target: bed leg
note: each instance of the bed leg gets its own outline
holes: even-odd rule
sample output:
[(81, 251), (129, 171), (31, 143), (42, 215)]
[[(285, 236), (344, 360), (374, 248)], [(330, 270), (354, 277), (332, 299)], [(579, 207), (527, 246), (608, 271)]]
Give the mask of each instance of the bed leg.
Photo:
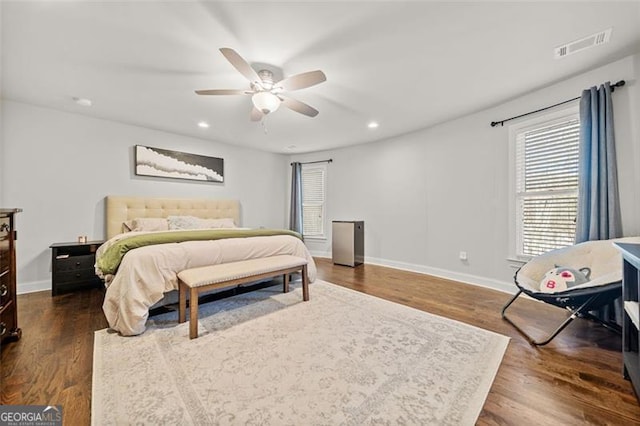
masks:
[(287, 273), (283, 275), (283, 293), (288, 293), (289, 291), (289, 274)]

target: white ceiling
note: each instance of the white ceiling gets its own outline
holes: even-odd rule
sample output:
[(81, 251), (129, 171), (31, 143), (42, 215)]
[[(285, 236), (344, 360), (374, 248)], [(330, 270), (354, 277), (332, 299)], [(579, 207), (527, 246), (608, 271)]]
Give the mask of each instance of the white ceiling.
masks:
[[(2, 98), (99, 117), (156, 129), (280, 153), (308, 152), (379, 140), (423, 128), (485, 108), (609, 62), (640, 51), (640, 2), (456, 2), (306, 1), (302, 2), (84, 1), (2, 1)], [(321, 111), (314, 119), (282, 108), (266, 118), (267, 135), (259, 123), (249, 122), (250, 96), (195, 96), (194, 89), (247, 88), (247, 81), (222, 57), (219, 47), (231, 47), (251, 63), (266, 63), (282, 68), (285, 76), (321, 68), (327, 76), (327, 82), (289, 94)], [(610, 43), (555, 61), (553, 48), (610, 27), (614, 27)], [(94, 105), (89, 108), (74, 104), (72, 97), (90, 98)], [(371, 119), (381, 123), (376, 131), (366, 128)], [(210, 123), (209, 130), (196, 127), (201, 119)]]

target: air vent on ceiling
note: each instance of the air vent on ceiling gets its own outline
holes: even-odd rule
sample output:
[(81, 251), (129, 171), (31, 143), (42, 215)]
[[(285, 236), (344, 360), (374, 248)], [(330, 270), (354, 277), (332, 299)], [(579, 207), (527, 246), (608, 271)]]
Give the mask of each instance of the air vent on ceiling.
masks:
[(586, 49), (606, 43), (610, 40), (612, 28), (610, 28), (605, 30), (555, 48), (554, 53), (555, 58), (559, 59), (578, 52)]

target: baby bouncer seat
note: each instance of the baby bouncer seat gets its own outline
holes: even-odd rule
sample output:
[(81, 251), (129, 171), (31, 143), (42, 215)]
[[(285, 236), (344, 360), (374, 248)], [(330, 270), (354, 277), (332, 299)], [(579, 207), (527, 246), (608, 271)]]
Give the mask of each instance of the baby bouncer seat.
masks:
[[(622, 288), (622, 257), (612, 242), (640, 242), (640, 237), (628, 237), (609, 240), (590, 241), (550, 251), (536, 257), (521, 267), (514, 276), (514, 281), (519, 290), (502, 309), (501, 315), (533, 345), (540, 346), (545, 345), (553, 339), (577, 317), (590, 319), (620, 333), (620, 326), (614, 322), (602, 319), (589, 312), (608, 305), (621, 296)], [(535, 340), (506, 315), (506, 311), (523, 293), (537, 300), (568, 310), (571, 315), (563, 322), (544, 340)]]

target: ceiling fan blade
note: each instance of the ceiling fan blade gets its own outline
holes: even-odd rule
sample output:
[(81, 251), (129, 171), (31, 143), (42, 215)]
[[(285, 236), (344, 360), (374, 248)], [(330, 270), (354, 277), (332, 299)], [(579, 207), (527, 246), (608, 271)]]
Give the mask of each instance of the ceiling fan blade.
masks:
[(251, 121), (260, 121), (263, 117), (264, 114), (259, 110), (257, 108), (253, 107), (250, 118), (251, 118)]
[(279, 98), (282, 100), (282, 104), (294, 111), (308, 116), (310, 117), (314, 117), (318, 115), (319, 111), (312, 107), (302, 102), (295, 99), (279, 95)]
[(248, 62), (243, 59), (237, 52), (230, 48), (220, 48), (221, 52), (230, 63), (244, 76), (252, 83), (257, 82), (262, 82), (256, 71), (250, 66)]
[(241, 95), (250, 94), (254, 92), (246, 90), (223, 89), (213, 89), (209, 90), (196, 90), (195, 93), (199, 95)]
[(286, 78), (275, 84), (275, 87), (282, 87), (283, 89), (292, 91), (309, 87), (320, 83), (326, 81), (326, 77), (324, 73), (320, 70), (316, 70), (295, 75)]

